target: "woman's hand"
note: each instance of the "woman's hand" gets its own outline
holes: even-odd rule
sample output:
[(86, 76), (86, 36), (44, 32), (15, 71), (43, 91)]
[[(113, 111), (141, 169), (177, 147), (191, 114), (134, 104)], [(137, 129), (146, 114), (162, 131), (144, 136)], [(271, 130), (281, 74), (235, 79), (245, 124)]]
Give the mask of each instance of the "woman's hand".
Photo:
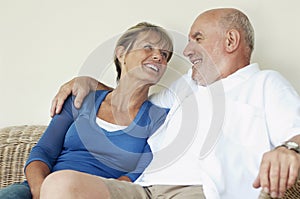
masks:
[(47, 175), (49, 175), (50, 171), (50, 170), (47, 165), (43, 162), (39, 161), (34, 161), (27, 165), (27, 166), (25, 170), (26, 177), (29, 185), (32, 196), (32, 199), (39, 199), (40, 197), (40, 190), (43, 182)]
[(126, 176), (122, 176), (117, 179), (118, 180), (123, 181), (132, 182), (130, 178)]

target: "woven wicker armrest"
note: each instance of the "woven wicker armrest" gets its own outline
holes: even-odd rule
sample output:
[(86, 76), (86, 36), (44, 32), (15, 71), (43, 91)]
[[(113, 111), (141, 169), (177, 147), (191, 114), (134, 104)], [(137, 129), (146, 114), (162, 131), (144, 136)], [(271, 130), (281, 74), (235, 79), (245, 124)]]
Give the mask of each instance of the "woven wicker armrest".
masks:
[(34, 125), (25, 125), (21, 126), (17, 126), (7, 127), (0, 130), (0, 188), (4, 187), (16, 182), (20, 182), (24, 181), (25, 177), (23, 171), (24, 165), (31, 150), (31, 149), (36, 143), (46, 128), (46, 126)]
[[(298, 180), (296, 184), (286, 191), (284, 195), (281, 199), (300, 199), (300, 174), (299, 172)], [(273, 199), (270, 195), (263, 192), (261, 192), (259, 198), (260, 199)]]

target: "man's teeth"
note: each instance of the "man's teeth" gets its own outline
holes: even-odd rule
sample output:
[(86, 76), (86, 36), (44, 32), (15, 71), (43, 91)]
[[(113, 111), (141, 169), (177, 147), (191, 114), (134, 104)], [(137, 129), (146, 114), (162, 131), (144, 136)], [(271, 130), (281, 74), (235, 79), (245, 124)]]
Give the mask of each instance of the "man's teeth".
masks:
[(146, 64), (147, 67), (150, 68), (155, 71), (158, 72), (159, 69), (155, 66), (151, 64)]

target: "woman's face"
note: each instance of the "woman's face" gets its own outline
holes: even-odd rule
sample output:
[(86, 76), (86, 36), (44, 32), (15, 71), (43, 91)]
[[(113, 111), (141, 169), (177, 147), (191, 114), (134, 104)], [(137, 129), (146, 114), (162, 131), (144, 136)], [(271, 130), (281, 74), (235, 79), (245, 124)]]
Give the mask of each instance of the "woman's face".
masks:
[(126, 53), (123, 58), (122, 67), (122, 73), (121, 77), (125, 75), (130, 75), (130, 77), (133, 77), (148, 84), (152, 85), (157, 83), (165, 72), (167, 65), (167, 60), (171, 54), (167, 48), (166, 41), (163, 41), (161, 37), (158, 33), (154, 32), (141, 32), (138, 36), (130, 51)]

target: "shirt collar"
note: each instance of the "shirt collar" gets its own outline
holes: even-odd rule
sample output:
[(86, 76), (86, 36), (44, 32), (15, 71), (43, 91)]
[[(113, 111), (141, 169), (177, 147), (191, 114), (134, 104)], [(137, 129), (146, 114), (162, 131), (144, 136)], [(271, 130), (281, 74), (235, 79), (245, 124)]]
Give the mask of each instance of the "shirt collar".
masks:
[(257, 63), (253, 63), (253, 64), (248, 65), (238, 70), (232, 74), (220, 80), (221, 81), (225, 92), (244, 82), (254, 75), (256, 73), (260, 71), (259, 66)]
[(214, 88), (219, 88), (224, 89), (225, 92), (228, 91), (238, 85), (245, 81), (251, 77), (256, 73), (260, 71), (259, 65), (257, 63), (253, 63), (253, 64), (248, 65), (238, 70), (232, 74), (228, 76), (227, 77), (215, 82), (207, 87), (208, 86), (205, 86), (197, 85), (191, 77), (192, 75), (192, 69), (189, 69), (187, 75), (188, 78), (189, 76), (191, 86), (193, 91), (201, 91)]

